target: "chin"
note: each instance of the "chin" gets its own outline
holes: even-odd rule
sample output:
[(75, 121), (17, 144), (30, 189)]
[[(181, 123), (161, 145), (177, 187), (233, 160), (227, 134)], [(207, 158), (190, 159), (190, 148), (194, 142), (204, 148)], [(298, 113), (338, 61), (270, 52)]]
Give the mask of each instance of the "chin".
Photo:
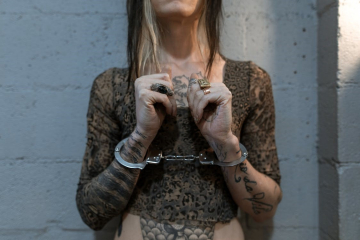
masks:
[(160, 18), (184, 18), (192, 16), (195, 16), (199, 14), (204, 0), (151, 0), (152, 4), (157, 16)]

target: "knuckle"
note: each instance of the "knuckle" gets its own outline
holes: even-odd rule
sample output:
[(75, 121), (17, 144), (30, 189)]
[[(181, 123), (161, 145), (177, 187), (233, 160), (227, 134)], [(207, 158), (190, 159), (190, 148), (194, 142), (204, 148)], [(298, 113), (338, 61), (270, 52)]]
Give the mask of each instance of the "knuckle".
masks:
[(145, 99), (147, 95), (147, 91), (145, 89), (141, 89), (138, 93), (139, 99)]
[(202, 97), (203, 93), (202, 91), (198, 91), (195, 93), (195, 97), (198, 99)]

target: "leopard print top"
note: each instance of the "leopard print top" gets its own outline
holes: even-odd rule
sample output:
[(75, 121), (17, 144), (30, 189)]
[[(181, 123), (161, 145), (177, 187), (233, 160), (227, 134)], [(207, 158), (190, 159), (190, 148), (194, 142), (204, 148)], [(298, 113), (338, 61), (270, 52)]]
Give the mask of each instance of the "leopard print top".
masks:
[[(227, 222), (237, 215), (237, 207), (228, 190), (219, 166), (198, 166), (197, 162), (168, 161), (155, 165), (149, 165), (139, 174), (139, 170), (126, 169), (114, 161), (114, 148), (119, 141), (129, 136), (134, 130), (136, 123), (134, 88), (133, 82), (126, 83), (128, 69), (111, 68), (99, 75), (93, 82), (87, 116), (88, 129), (87, 142), (76, 198), (78, 209), (82, 218), (87, 225), (94, 229), (101, 229), (111, 218), (120, 214), (125, 210), (147, 219), (166, 220), (173, 222), (180, 222), (196, 220), (201, 221)], [(275, 113), (271, 81), (269, 76), (266, 72), (251, 61), (245, 62), (226, 59), (224, 83), (233, 94), (232, 103), (232, 131), (248, 149), (248, 160), (258, 171), (267, 175), (280, 184), (280, 176), (275, 139)], [(177, 117), (167, 116), (152, 144), (163, 151), (163, 155), (198, 155), (199, 151), (210, 147), (200, 132), (191, 116), (189, 108), (178, 108)]]

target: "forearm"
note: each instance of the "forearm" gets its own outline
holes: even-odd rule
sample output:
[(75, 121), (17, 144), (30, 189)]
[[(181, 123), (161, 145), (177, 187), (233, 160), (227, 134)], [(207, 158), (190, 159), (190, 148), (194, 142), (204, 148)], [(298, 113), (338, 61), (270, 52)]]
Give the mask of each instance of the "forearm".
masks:
[(222, 168), (225, 180), (234, 200), (241, 209), (249, 214), (257, 221), (263, 221), (273, 217), (276, 211), (278, 205), (282, 197), (282, 193), (280, 187), (274, 180), (259, 172), (246, 160), (244, 162), (236, 166), (230, 167), (224, 167)]
[[(249, 214), (257, 221), (262, 221), (273, 217), (276, 211), (278, 205), (282, 197), (282, 193), (278, 184), (271, 178), (259, 172), (246, 160), (244, 162), (236, 166), (230, 167), (222, 167), (224, 177), (230, 192), (234, 200), (241, 209)], [(241, 152), (239, 152), (238, 140), (235, 136), (226, 141), (210, 144), (214, 146), (221, 146), (222, 151), (219, 151), (220, 148), (214, 149), (219, 159), (223, 158), (225, 162), (230, 162), (233, 160), (237, 159), (241, 156)]]
[[(140, 173), (140, 169), (130, 169), (122, 166), (114, 159), (111, 164), (102, 172), (97, 176), (86, 182), (79, 184), (76, 197), (76, 201), (78, 209), (83, 220), (89, 227), (95, 230), (100, 230), (110, 220), (121, 213), (125, 208), (135, 187)], [(142, 161), (150, 144), (146, 139), (141, 137), (141, 134), (136, 129), (129, 137), (120, 154), (124, 160), (131, 162), (138, 161)]]

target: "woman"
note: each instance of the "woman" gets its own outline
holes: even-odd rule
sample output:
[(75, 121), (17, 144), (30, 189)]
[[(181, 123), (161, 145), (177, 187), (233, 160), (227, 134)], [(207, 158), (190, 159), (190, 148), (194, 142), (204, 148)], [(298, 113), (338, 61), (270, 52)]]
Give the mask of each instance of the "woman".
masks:
[[(111, 68), (100, 75), (93, 81), (87, 117), (88, 128), (87, 143), (76, 198), (78, 209), (83, 220), (91, 229), (100, 230), (114, 216), (123, 215), (115, 236), (116, 240), (131, 239), (244, 239), (241, 225), (236, 217), (238, 207), (258, 221), (263, 221), (274, 216), (277, 206), (281, 200), (280, 178), (274, 132), (275, 118), (271, 82), (268, 74), (252, 62), (233, 61), (219, 54), (219, 19), (221, 15), (221, 0), (128, 0), (127, 5), (129, 25), (128, 32), (128, 69)], [(147, 164), (143, 170), (128, 168), (129, 164), (142, 165), (149, 148), (161, 150), (163, 155), (198, 156), (201, 150), (214, 151), (218, 160), (226, 166), (202, 165), (196, 160), (161, 161), (159, 165)], [(229, 167), (245, 154), (239, 147), (239, 140), (248, 149), (248, 158), (241, 163)], [(122, 140), (124, 144), (119, 151), (123, 165), (114, 158), (115, 147)], [(210, 86), (203, 86), (201, 80), (207, 77)]]

